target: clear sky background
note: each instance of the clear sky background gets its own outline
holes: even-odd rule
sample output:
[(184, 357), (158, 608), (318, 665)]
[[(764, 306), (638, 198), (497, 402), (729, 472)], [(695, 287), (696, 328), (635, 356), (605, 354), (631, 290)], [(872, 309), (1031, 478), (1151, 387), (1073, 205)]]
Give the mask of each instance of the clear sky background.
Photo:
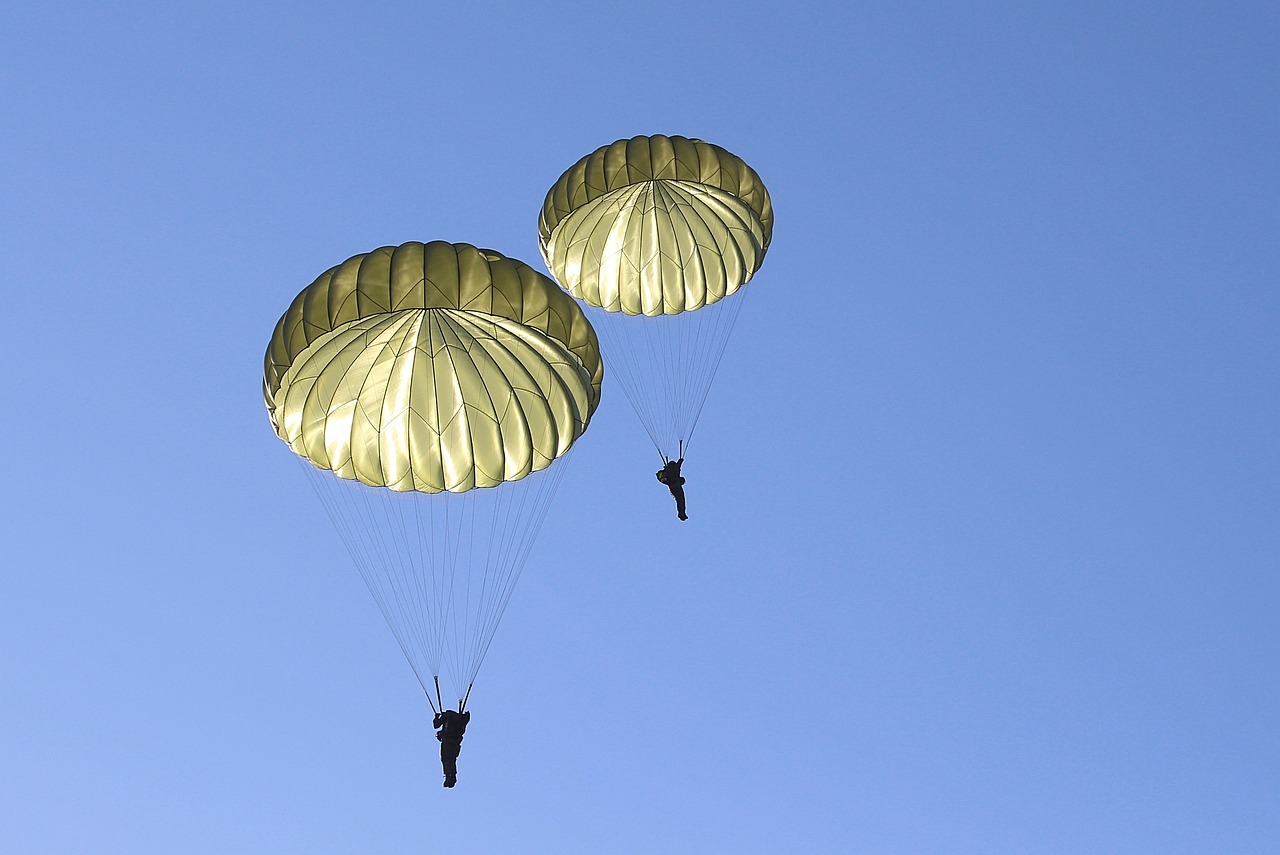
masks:
[[(0, 851), (19, 853), (1256, 853), (1280, 850), (1280, 469), (1277, 370), (1280, 365), (1280, 10), (1274, 3), (658, 3), (17, 3), (0, 12), (0, 255), (4, 270), (3, 571), (0, 575)], [(570, 164), (599, 145), (641, 133), (684, 134), (720, 144), (755, 166), (772, 193), (778, 223), (686, 463), (691, 521), (678, 524), (645, 435), (614, 385), (580, 447), (480, 675), (456, 790), (443, 790), (426, 700), (287, 448), (271, 432), (260, 395), (261, 359), (274, 323), (296, 293), (331, 264), (381, 245), (440, 238), (491, 247), (539, 266), (535, 220), (545, 191)]]

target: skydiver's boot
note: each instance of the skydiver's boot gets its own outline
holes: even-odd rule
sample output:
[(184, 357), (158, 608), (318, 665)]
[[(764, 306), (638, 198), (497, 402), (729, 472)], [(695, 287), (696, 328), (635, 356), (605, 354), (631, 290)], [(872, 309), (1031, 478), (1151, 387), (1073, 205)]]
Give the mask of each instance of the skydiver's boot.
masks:
[(456, 783), (456, 774), (446, 774), (443, 783), (443, 787), (448, 788), (453, 788)]

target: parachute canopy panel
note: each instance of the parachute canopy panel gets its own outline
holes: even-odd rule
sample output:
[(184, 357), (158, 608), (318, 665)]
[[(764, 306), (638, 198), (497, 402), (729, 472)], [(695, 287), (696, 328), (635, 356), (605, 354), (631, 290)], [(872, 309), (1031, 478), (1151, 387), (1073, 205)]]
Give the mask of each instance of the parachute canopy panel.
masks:
[(719, 147), (700, 140), (656, 135), (617, 141), (592, 153), (566, 171), (547, 194), (539, 220), (539, 244), (549, 270), (568, 292), (594, 306), (631, 315), (673, 315), (712, 304), (735, 292), (758, 271), (772, 237), (773, 215), (769, 194), (755, 171), (741, 159)]
[(460, 492), (516, 480), (543, 469), (566, 452), (586, 427), (598, 403), (603, 370), (596, 336), (577, 305), (550, 280), (518, 261), (468, 245), (433, 242), (386, 247), (354, 257), (324, 273), (297, 297), (277, 325), (264, 362), (264, 394), (275, 432), (301, 457), (344, 478), (398, 491)]

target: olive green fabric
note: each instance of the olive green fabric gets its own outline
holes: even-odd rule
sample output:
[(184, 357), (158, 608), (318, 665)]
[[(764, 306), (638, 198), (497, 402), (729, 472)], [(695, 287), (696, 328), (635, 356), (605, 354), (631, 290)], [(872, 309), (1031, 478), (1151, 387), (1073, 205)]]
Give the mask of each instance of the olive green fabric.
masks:
[(539, 244), (548, 268), (566, 291), (594, 306), (631, 315), (670, 315), (701, 308), (734, 293), (758, 271), (772, 237), (773, 215), (769, 194), (757, 174), (741, 159), (719, 147), (699, 140), (655, 135), (616, 141), (581, 159), (561, 176), (546, 196), (539, 220)]
[(324, 273), (298, 296), (276, 326), (264, 363), (264, 395), (275, 432), (301, 457), (342, 477), (399, 491), (458, 492), (520, 479), (564, 454), (585, 429), (599, 400), (603, 369), (596, 336), (577, 305), (548, 279), (521, 262), (465, 244), (415, 242), (358, 255)]

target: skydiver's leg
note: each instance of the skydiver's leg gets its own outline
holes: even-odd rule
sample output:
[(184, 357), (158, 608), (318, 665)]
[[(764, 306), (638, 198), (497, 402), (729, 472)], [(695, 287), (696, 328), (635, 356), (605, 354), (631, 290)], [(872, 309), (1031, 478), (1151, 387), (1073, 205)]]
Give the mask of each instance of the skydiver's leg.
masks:
[(683, 521), (688, 519), (686, 512), (686, 502), (683, 487), (675, 487), (672, 491), (676, 501), (677, 510), (679, 519)]
[(444, 775), (444, 787), (449, 788), (455, 786), (457, 771), (456, 761), (460, 751), (460, 746), (442, 742), (441, 749), (441, 759)]

